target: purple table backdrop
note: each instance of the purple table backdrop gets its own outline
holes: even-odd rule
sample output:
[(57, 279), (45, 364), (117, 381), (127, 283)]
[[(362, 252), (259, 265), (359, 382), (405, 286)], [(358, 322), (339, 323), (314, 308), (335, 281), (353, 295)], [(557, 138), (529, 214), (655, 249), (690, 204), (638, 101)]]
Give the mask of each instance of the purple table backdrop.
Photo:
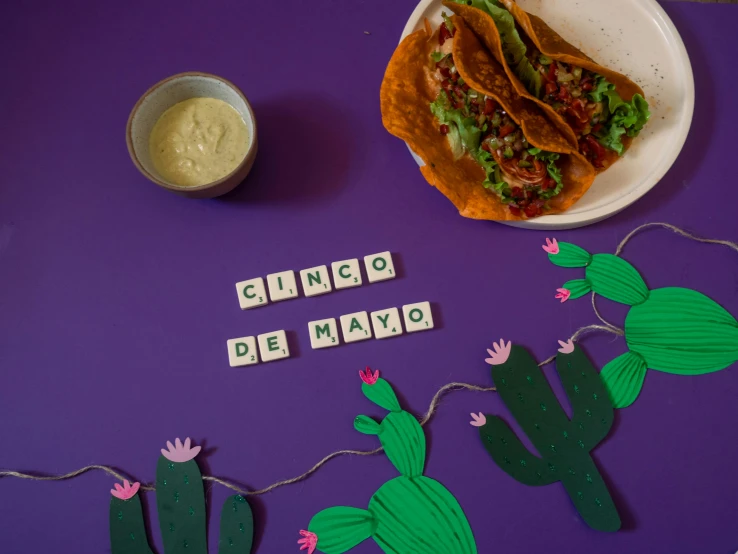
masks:
[[(257, 488), (302, 472), (331, 450), (376, 447), (376, 438), (355, 433), (351, 422), (357, 413), (380, 414), (360, 393), (357, 370), (367, 364), (381, 369), (413, 412), (422, 413), (438, 387), (453, 380), (489, 385), (483, 349), (502, 335), (527, 346), (541, 359), (553, 353), (557, 340), (595, 319), (586, 299), (560, 306), (552, 291), (573, 274), (549, 265), (539, 246), (546, 235), (463, 219), (441, 195), (426, 186), (403, 145), (382, 129), (377, 96), (383, 71), (415, 1), (282, 2), (183, 3), (179, 2), (49, 3), (47, 7), (6, 3), (0, 31), (7, 83), (0, 90), (4, 113), (0, 143), (0, 467), (58, 473), (93, 463), (112, 464), (147, 482), (153, 480), (157, 455), (165, 440), (188, 435), (204, 447), (203, 470)], [(600, 552), (733, 553), (736, 549), (738, 367), (695, 378), (650, 372), (637, 404), (618, 413), (615, 430), (595, 454), (623, 515), (624, 530), (614, 535), (591, 531), (578, 518), (561, 485), (528, 489), (495, 467), (468, 424), (470, 410), (508, 414), (494, 393), (459, 392), (449, 396), (428, 428), (429, 451), (426, 474), (440, 480), (456, 495), (468, 516), (481, 552)], [(736, 240), (738, 192), (734, 170), (736, 125), (735, 32), (738, 8), (726, 5), (666, 4), (689, 49), (697, 84), (695, 122), (684, 152), (662, 183), (636, 205), (595, 227), (557, 234), (594, 252), (611, 251), (629, 230), (646, 221), (668, 221), (705, 235)], [(250, 179), (232, 196), (214, 201), (192, 201), (163, 192), (143, 179), (129, 161), (123, 132), (130, 107), (147, 87), (167, 75), (194, 68), (231, 78), (250, 97), (260, 125), (260, 154)], [(0, 480), (0, 534), (3, 552), (107, 552), (110, 477), (97, 472), (65, 483)], [(397, 473), (385, 457), (335, 459), (307, 481), (251, 500), (256, 516), (258, 553), (296, 552), (297, 533), (319, 509), (342, 504), (365, 507), (373, 491)], [(288, 268), (298, 269), (389, 249), (397, 255), (400, 279), (311, 299), (302, 298), (247, 312), (239, 310), (233, 284), (240, 280)], [(650, 231), (627, 247), (626, 254), (653, 287), (672, 285), (698, 288), (738, 315), (738, 256), (718, 247), (697, 245), (663, 231)], [(323, 351), (310, 350), (307, 321), (424, 300), (435, 303), (439, 330), (385, 341), (370, 341)], [(292, 359), (248, 368), (228, 368), (225, 339), (283, 328), (291, 331)], [(582, 343), (598, 367), (625, 350), (622, 339), (594, 335)], [(217, 485), (209, 489), (211, 552), (215, 552), (219, 507), (228, 491)], [(153, 495), (145, 493), (157, 548), (161, 551)], [(620, 325), (625, 310), (603, 300), (605, 315)], [(371, 540), (354, 549), (357, 554), (380, 552)]]

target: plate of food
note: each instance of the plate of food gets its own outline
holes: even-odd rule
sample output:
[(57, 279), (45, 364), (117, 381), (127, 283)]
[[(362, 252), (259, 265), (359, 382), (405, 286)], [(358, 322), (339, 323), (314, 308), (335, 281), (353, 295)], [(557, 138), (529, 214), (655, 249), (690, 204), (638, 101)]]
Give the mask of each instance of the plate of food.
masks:
[(655, 0), (518, 0), (422, 0), (410, 17), (385, 73), (380, 94), (383, 123), (388, 131), (405, 142), (426, 180), (446, 196), (464, 217), (495, 221), (524, 228), (543, 229), (575, 228), (595, 223), (622, 211), (655, 186), (674, 163), (686, 140), (694, 110), (694, 82), (689, 57), (676, 28)]

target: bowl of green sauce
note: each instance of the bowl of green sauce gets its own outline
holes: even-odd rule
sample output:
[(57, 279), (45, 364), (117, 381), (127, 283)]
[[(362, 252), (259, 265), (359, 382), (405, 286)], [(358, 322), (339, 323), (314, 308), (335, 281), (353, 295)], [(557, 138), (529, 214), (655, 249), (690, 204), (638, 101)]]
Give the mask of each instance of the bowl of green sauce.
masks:
[(126, 132), (127, 145), (133, 163), (145, 177), (162, 188), (192, 198), (213, 198), (230, 192), (244, 180), (253, 166), (258, 147), (256, 121), (251, 106), (242, 91), (229, 81), (215, 75), (198, 72), (187, 72), (168, 77), (153, 86), (141, 96), (129, 116)]

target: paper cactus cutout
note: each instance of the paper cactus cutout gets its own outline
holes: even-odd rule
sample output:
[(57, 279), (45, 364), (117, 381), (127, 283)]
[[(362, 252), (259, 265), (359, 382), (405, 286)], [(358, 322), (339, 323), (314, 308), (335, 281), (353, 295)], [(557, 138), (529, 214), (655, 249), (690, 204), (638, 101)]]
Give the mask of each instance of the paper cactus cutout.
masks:
[(564, 287), (572, 300), (593, 292), (614, 301), (632, 306), (625, 319), (625, 338), (629, 351), (605, 365), (600, 374), (616, 408), (623, 408), (632, 404), (640, 393), (648, 369), (683, 375), (696, 375), (722, 370), (738, 360), (738, 323), (734, 317), (710, 298), (692, 289), (670, 287), (650, 290), (637, 270), (625, 260), (610, 254), (590, 254), (578, 246), (567, 243), (558, 243), (558, 253), (549, 253), (548, 257), (555, 265), (568, 268), (585, 267), (585, 278), (567, 282)]
[(140, 499), (137, 493), (139, 488), (127, 487), (128, 481), (124, 481), (123, 488), (116, 482), (115, 489), (111, 490), (112, 497), (110, 503), (110, 530), (111, 550), (113, 554), (153, 554), (148, 542), (142, 511)]
[(583, 352), (576, 345), (570, 353), (557, 354), (556, 366), (573, 411), (570, 421), (555, 396), (548, 382), (535, 361), (523, 347), (513, 345), (509, 358), (503, 365), (492, 365), (493, 381), (501, 398), (539, 453), (540, 457), (531, 453), (503, 420), (495, 415), (473, 415), (472, 425), (478, 428), (482, 443), (497, 465), (516, 480), (526, 485), (539, 486), (561, 482), (584, 521), (594, 529), (602, 531), (617, 531), (621, 525), (619, 515), (608, 490), (589, 452), (604, 439), (612, 426), (614, 410), (601, 379)]
[(367, 399), (391, 412), (380, 422), (360, 414), (354, 421), (354, 427), (362, 433), (377, 435), (389, 459), (402, 475), (387, 482), (372, 496), (367, 510), (350, 507), (334, 507), (323, 510), (312, 518), (307, 531), (301, 531), (302, 538), (297, 542), (310, 552), (315, 549), (326, 554), (339, 554), (349, 550), (371, 536), (386, 554), (420, 552), (454, 554), (475, 554), (477, 550), (472, 532), (465, 516), (457, 501), (445, 487), (433, 479), (423, 476), (426, 448), (424, 432), (416, 418), (402, 409), (392, 388), (388, 382), (376, 375), (374, 383), (370, 384), (363, 378), (362, 390)]
[[(200, 450), (200, 446), (192, 447), (189, 437), (183, 443), (177, 438), (174, 445), (168, 441), (168, 449), (163, 449), (157, 465), (156, 491), (158, 515), (165, 554), (207, 554), (205, 499), (201, 473), (194, 458)], [(138, 489), (137, 483), (130, 487), (125, 480), (123, 488), (117, 483), (110, 504), (110, 530), (112, 554), (151, 554), (145, 529), (140, 501), (133, 488)], [(244, 496), (234, 495), (227, 498), (223, 505), (220, 522), (219, 553), (250, 554), (253, 540), (253, 518), (251, 509)]]

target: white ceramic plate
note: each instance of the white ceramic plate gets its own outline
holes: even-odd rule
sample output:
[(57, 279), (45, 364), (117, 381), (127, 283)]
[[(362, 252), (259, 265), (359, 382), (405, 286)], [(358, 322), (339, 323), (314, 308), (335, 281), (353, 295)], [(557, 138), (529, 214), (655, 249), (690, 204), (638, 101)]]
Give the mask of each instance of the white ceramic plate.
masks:
[[(694, 83), (690, 61), (682, 40), (672, 22), (655, 0), (518, 0), (519, 5), (528, 12), (538, 15), (567, 40), (605, 66), (626, 74), (643, 88), (650, 105), (652, 114), (650, 122), (622, 159), (597, 178), (587, 193), (565, 214), (545, 216), (527, 221), (507, 222), (511, 226), (535, 229), (568, 229), (593, 224), (617, 213), (637, 200), (658, 183), (674, 162), (682, 149), (690, 127), (694, 108)], [(421, 28), (426, 17), (436, 26), (441, 24), (442, 0), (421, 0), (406, 25), (401, 38)], [(413, 154), (420, 165), (423, 161)]]

